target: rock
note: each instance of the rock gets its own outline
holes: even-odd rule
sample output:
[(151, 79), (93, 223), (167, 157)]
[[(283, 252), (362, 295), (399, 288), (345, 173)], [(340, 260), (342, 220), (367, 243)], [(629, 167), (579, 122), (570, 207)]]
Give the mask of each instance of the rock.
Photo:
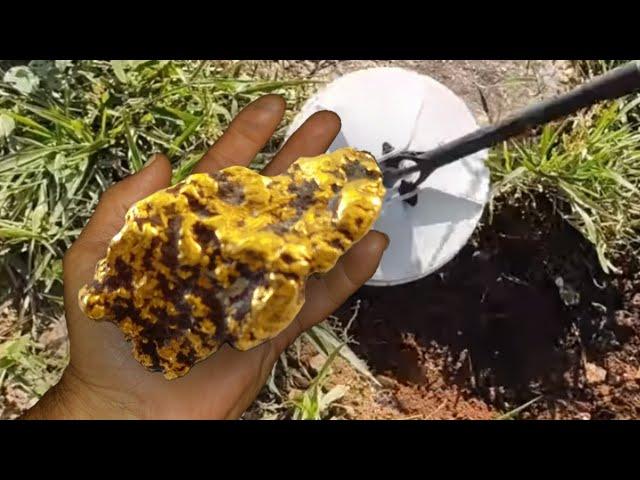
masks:
[(600, 385), (597, 389), (597, 393), (602, 397), (607, 398), (611, 395), (612, 387), (608, 385)]
[(133, 355), (143, 365), (152, 371), (162, 371), (168, 380), (186, 374), (195, 363), (209, 357), (226, 341), (239, 350), (250, 349), (277, 335), (291, 322), (304, 303), (304, 286), (309, 275), (329, 271), (343, 253), (367, 233), (379, 215), (385, 191), (380, 170), (372, 155), (346, 148), (319, 157), (298, 159), (283, 176), (267, 177), (245, 167), (233, 166), (212, 174), (194, 174), (181, 183), (155, 193), (135, 204), (127, 213), (124, 226), (111, 242), (106, 257), (97, 264), (93, 281), (82, 288), (79, 296), (81, 308), (90, 319), (114, 322), (133, 344)]
[(309, 358), (307, 362), (309, 366), (313, 371), (313, 373), (319, 373), (325, 364), (327, 359), (327, 356), (320, 353), (310, 358)]
[(578, 292), (560, 276), (555, 279), (555, 283), (558, 289), (560, 296), (564, 303), (568, 306), (577, 306), (580, 302), (580, 293)]
[(606, 382), (610, 385), (616, 387), (614, 386), (619, 386), (623, 383), (622, 378), (621, 376), (611, 372), (608, 372), (607, 376), (606, 377)]
[(304, 377), (296, 370), (291, 370), (292, 377), (292, 381), (295, 387), (302, 390), (306, 390), (309, 386), (310, 385), (310, 381)]
[(287, 398), (290, 400), (294, 401), (298, 399), (304, 392), (304, 390), (300, 390), (295, 388), (291, 388), (287, 393)]
[(623, 310), (619, 310), (615, 312), (614, 320), (617, 325), (621, 327), (632, 328), (634, 324), (635, 319), (633, 315)]
[(607, 371), (603, 368), (596, 365), (592, 363), (587, 362), (585, 365), (585, 374), (587, 383), (591, 384), (595, 384), (604, 382), (607, 375)]
[(638, 380), (640, 380), (640, 369), (636, 369), (630, 366), (629, 365), (628, 370), (624, 375), (623, 373), (622, 378), (624, 381), (631, 382)]
[(375, 377), (382, 387), (387, 389), (391, 389), (396, 387), (397, 383), (393, 378), (388, 377), (384, 375), (378, 375)]

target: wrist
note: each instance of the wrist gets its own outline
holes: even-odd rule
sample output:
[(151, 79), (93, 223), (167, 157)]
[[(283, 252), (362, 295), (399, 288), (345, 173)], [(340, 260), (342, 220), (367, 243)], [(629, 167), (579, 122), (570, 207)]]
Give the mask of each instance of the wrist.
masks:
[(131, 409), (126, 402), (105, 390), (89, 385), (75, 374), (70, 365), (63, 374), (59, 382), (50, 389), (22, 418), (26, 420), (73, 420), (126, 419), (138, 419), (141, 417)]

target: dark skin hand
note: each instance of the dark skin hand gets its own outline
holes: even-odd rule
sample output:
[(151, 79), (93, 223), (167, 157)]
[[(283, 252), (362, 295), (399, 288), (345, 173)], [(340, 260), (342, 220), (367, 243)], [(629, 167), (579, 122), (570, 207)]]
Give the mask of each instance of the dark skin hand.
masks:
[[(168, 381), (161, 374), (148, 372), (132, 357), (131, 348), (115, 325), (109, 322), (94, 322), (85, 317), (78, 304), (78, 290), (92, 278), (96, 262), (105, 256), (109, 241), (123, 227), (126, 210), (135, 202), (170, 184), (171, 166), (166, 156), (157, 153), (144, 169), (109, 188), (102, 196), (93, 216), (64, 258), (64, 300), (70, 343), (70, 362), (61, 379), (23, 418), (28, 419), (231, 419), (240, 417), (259, 393), (279, 356), (300, 334), (328, 316), (374, 274), (388, 241), (385, 235), (372, 230), (346, 253), (329, 273), (309, 279), (305, 293), (306, 303), (291, 325), (273, 339), (244, 353), (225, 345), (209, 358), (195, 365), (186, 377)], [(232, 165), (247, 166), (268, 141), (282, 119), (286, 102), (278, 95), (267, 95), (255, 101), (239, 113), (223, 136), (217, 141), (195, 167), (194, 172), (213, 172)], [(263, 171), (264, 175), (278, 175), (300, 156), (314, 156), (324, 153), (340, 130), (340, 120), (333, 112), (322, 111), (314, 114), (300, 127)]]

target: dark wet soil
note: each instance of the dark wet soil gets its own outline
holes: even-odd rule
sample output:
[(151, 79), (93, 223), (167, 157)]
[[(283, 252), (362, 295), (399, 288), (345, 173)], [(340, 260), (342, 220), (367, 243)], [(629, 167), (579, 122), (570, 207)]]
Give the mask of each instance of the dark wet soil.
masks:
[[(341, 318), (350, 318), (349, 309), (359, 299), (362, 307), (350, 331), (359, 343), (354, 348), (376, 373), (392, 379), (396, 396), (414, 390), (412, 412), (433, 414), (433, 395), (449, 398), (452, 392), (465, 401), (447, 405), (435, 418), (470, 418), (474, 416), (456, 411), (456, 404), (468, 410), (468, 401), (479, 401), (478, 409), (505, 413), (536, 398), (534, 403), (519, 414), (521, 418), (640, 418), (640, 276), (635, 261), (627, 261), (622, 275), (606, 276), (600, 268), (594, 248), (543, 199), (538, 199), (535, 207), (505, 206), (450, 263), (438, 272), (417, 282), (395, 287), (364, 287), (336, 314)], [(425, 398), (425, 409), (421, 409), (419, 398)]]

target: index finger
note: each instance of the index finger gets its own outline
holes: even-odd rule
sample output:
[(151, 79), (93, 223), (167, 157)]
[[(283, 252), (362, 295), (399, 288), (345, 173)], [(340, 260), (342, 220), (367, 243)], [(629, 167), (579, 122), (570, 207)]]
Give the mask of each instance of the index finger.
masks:
[(210, 173), (234, 165), (246, 166), (251, 162), (273, 135), (284, 114), (286, 105), (284, 100), (280, 95), (270, 94), (258, 99), (248, 105), (234, 118), (229, 127), (194, 167), (193, 173)]
[(275, 157), (264, 169), (262, 175), (276, 175), (285, 171), (297, 159), (304, 156), (314, 156), (323, 154), (330, 146), (339, 132), (341, 127), (341, 122), (339, 117), (336, 113), (329, 111), (322, 111), (314, 113), (303, 124), (287, 141)]

